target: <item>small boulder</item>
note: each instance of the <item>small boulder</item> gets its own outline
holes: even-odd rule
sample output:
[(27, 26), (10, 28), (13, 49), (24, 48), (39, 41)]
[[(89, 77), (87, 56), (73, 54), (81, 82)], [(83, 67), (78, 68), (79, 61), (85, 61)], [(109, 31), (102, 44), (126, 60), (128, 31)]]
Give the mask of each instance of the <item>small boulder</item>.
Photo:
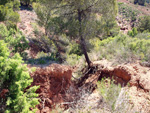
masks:
[(144, 90), (146, 90), (150, 91), (150, 71), (149, 73), (141, 75), (140, 77), (139, 84)]

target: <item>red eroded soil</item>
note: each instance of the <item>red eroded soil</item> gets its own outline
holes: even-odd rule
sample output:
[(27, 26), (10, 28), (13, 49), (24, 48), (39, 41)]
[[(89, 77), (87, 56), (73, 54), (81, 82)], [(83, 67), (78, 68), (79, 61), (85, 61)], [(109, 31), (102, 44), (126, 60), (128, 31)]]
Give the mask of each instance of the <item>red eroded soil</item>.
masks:
[[(39, 95), (39, 99), (40, 103), (37, 107), (39, 109), (37, 113), (49, 113), (54, 108), (56, 104), (64, 103), (65, 102), (67, 103), (75, 101), (80, 98), (78, 94), (83, 90), (86, 89), (88, 90), (88, 88), (95, 87), (98, 80), (102, 80), (100, 79), (106, 77), (114, 78), (114, 80), (122, 85), (122, 88), (127, 88), (128, 90), (127, 94), (132, 98), (128, 98), (128, 103), (132, 105), (134, 110), (146, 113), (150, 112), (150, 94), (149, 96), (150, 88), (150, 68), (141, 66), (138, 64), (127, 64), (116, 66), (106, 65), (110, 63), (107, 63), (102, 61), (94, 63), (95, 67), (94, 69), (88, 70), (88, 77), (85, 79), (81, 79), (84, 81), (80, 81), (81, 86), (77, 85), (75, 88), (75, 84), (71, 81), (72, 75), (72, 69), (68, 66), (57, 64), (52, 64), (45, 68), (37, 68), (36, 72), (30, 74), (33, 79), (32, 87), (34, 85), (40, 85), (40, 88), (36, 91)], [(68, 93), (67, 90), (71, 87), (73, 88)], [(67, 104), (66, 105), (61, 107), (67, 108), (69, 107)], [(97, 104), (97, 103), (89, 105), (91, 106), (91, 107)], [(97, 100), (101, 98), (96, 96)], [(93, 100), (89, 100), (91, 101), (86, 103), (89, 103)]]
[(57, 64), (53, 64), (45, 68), (37, 68), (36, 72), (32, 73), (31, 76), (33, 78), (33, 82), (31, 86), (37, 85), (35, 86), (40, 86), (40, 88), (35, 92), (39, 94), (40, 102), (41, 103), (37, 106), (39, 110), (38, 112), (41, 113), (49, 113), (54, 106), (58, 103), (61, 103), (65, 101), (64, 99), (65, 95), (65, 91), (68, 89), (72, 82), (71, 83), (72, 72), (71, 68), (67, 66)]

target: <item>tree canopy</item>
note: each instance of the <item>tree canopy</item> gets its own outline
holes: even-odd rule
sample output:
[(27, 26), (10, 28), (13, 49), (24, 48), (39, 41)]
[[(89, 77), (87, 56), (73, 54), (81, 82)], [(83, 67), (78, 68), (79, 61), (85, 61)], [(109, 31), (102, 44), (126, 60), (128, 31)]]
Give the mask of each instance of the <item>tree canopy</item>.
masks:
[[(86, 39), (91, 38), (97, 35), (98, 31), (100, 30), (99, 25), (100, 24), (99, 17), (101, 18), (102, 17), (106, 19), (107, 20), (116, 16), (117, 12), (117, 1), (115, 0), (62, 0), (64, 1), (58, 0), (39, 0), (39, 2), (35, 4), (34, 3), (34, 8), (38, 16), (39, 20), (39, 24), (45, 27), (45, 32), (50, 35), (51, 33), (56, 34), (60, 33), (64, 34), (65, 33), (69, 36), (73, 38), (79, 39), (80, 41), (81, 48), (88, 64), (90, 67), (91, 62), (89, 58), (87, 53), (85, 40), (88, 40)], [(58, 31), (60, 32), (55, 32)]]

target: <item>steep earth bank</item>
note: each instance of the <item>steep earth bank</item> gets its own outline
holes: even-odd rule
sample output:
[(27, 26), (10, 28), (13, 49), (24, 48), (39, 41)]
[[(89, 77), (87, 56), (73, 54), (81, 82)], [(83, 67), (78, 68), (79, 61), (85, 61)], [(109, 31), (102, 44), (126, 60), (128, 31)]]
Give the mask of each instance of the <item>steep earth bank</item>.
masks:
[[(103, 103), (100, 103), (102, 99), (102, 97), (97, 93), (96, 89), (96, 85), (99, 80), (100, 82), (102, 78), (108, 78), (106, 77), (112, 78), (114, 79), (116, 84), (121, 84), (122, 88), (116, 103), (116, 109), (126, 103), (126, 106), (132, 106), (127, 112), (134, 113), (135, 111), (139, 112), (146, 113), (150, 112), (150, 68), (148, 67), (144, 67), (137, 63), (138, 64), (127, 64), (116, 66), (112, 66), (112, 64), (104, 60), (101, 61), (94, 62), (95, 67), (92, 69), (87, 71), (86, 69), (83, 71), (87, 73), (85, 75), (88, 77), (84, 78), (84, 77), (77, 81), (76, 82), (71, 80), (72, 76), (72, 68), (69, 67), (64, 65), (54, 64), (51, 65), (45, 68), (37, 68), (36, 72), (32, 73), (31, 76), (32, 76), (34, 80), (32, 84), (33, 85), (40, 85), (40, 88), (36, 91), (39, 95), (40, 103), (41, 104), (37, 106), (39, 110), (39, 112), (43, 113), (47, 113), (51, 111), (55, 106), (56, 104), (60, 104), (61, 102), (62, 107), (66, 109), (72, 109), (72, 112), (74, 112), (78, 104), (78, 108), (84, 105), (85, 107), (89, 106), (94, 110), (99, 109), (97, 110), (102, 110)], [(125, 94), (127, 94), (129, 98), (126, 98)], [(104, 112), (112, 112), (108, 110), (107, 110)]]

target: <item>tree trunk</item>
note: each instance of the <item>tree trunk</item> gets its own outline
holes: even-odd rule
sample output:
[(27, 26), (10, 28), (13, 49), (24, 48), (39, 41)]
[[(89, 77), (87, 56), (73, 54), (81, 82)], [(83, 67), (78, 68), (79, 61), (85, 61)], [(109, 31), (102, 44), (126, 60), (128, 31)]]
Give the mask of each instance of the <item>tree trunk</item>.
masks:
[(88, 67), (91, 67), (91, 62), (88, 55), (86, 47), (85, 41), (82, 35), (82, 24), (81, 26), (82, 20), (82, 16), (81, 18), (82, 14), (82, 13), (79, 9), (78, 12), (78, 19), (80, 27), (79, 28), (80, 44), (82, 49), (82, 51), (85, 57), (86, 61), (88, 65)]
[(85, 57), (86, 61), (88, 65), (88, 67), (91, 67), (91, 62), (88, 55), (85, 42), (84, 38), (81, 36), (80, 39), (81, 37), (80, 42), (81, 40), (80, 44), (82, 48), (83, 53)]

